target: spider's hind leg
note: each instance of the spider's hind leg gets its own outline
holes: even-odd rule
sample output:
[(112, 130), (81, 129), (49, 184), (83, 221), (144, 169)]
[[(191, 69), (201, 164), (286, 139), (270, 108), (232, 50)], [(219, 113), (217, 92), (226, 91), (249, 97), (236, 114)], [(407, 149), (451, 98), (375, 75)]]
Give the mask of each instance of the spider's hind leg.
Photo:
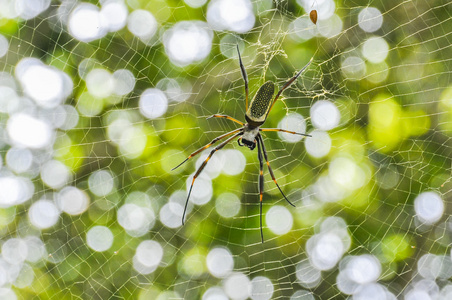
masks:
[(270, 174), (274, 182), (285, 199), (288, 203), (294, 207), (296, 206), (294, 204), (290, 202), (281, 189), (277, 182), (272, 169), (270, 165), (265, 147), (263, 140), (261, 135), (259, 134), (257, 137), (258, 147), (260, 143), (261, 146), (262, 144), (262, 151), (264, 155), (269, 171)]
[(262, 218), (262, 207), (264, 186), (263, 167), (263, 162), (261, 145), (259, 142), (259, 140), (257, 136), (258, 155), (260, 168), (259, 177), (259, 190), (260, 196), (259, 194), (260, 206), (260, 224), (261, 238), (262, 244), (264, 241), (263, 235)]

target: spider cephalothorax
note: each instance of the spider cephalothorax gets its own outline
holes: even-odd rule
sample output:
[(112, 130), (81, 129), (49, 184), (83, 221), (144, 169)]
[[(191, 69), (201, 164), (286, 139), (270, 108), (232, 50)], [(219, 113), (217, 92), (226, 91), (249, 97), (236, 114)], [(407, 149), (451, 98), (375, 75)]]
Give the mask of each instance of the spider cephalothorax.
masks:
[[(247, 123), (247, 124), (244, 125), (243, 129), (243, 133), (241, 137), (238, 140), (240, 146), (246, 146), (251, 150), (253, 150), (256, 146), (256, 138), (259, 133), (259, 127), (254, 127)], [(241, 141), (242, 143), (239, 142)]]
[(258, 145), (258, 156), (260, 164), (259, 182), (260, 202), (260, 222), (261, 238), (263, 243), (262, 218), (262, 206), (264, 179), (263, 176), (263, 158), (265, 158), (270, 175), (283, 196), (290, 205), (294, 206), (287, 198), (279, 186), (277, 182), (272, 169), (268, 160), (266, 149), (260, 132), (273, 131), (277, 131), (306, 136), (310, 135), (277, 128), (261, 128), (273, 106), (283, 91), (298, 78), (303, 71), (310, 65), (310, 61), (293, 77), (280, 89), (274, 98), (273, 97), (275, 86), (273, 82), (268, 81), (261, 86), (248, 106), (249, 93), (248, 92), (248, 81), (246, 72), (242, 62), (239, 50), (237, 45), (240, 68), (245, 84), (245, 98), (247, 110), (245, 116), (246, 124), (229, 116), (216, 114), (208, 118), (224, 118), (234, 122), (240, 124), (242, 127), (219, 136), (203, 147), (190, 154), (185, 160), (173, 169), (174, 170), (191, 158), (209, 147), (218, 141), (224, 138), (229, 137), (212, 150), (209, 155), (200, 166), (193, 177), (185, 205), (184, 211), (182, 217), (182, 223), (183, 225), (188, 202), (195, 181), (215, 152), (219, 150), (232, 140), (236, 138), (240, 146), (245, 146), (252, 150)]

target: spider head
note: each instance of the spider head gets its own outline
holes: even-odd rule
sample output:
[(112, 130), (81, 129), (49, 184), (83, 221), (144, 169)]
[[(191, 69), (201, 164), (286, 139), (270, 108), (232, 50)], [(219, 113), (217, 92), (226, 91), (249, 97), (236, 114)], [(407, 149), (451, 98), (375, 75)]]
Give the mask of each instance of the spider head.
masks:
[[(247, 124), (244, 127), (243, 135), (242, 136), (239, 140), (239, 145), (242, 146), (246, 146), (251, 150), (253, 150), (256, 146), (256, 138), (259, 133), (259, 127), (252, 127)], [(242, 145), (240, 142), (241, 140), (243, 143)]]
[[(246, 146), (251, 150), (253, 150), (256, 146), (256, 142), (254, 141), (250, 141), (242, 138), (241, 137), (238, 141), (239, 146)], [(242, 140), (243, 144), (241, 142)]]

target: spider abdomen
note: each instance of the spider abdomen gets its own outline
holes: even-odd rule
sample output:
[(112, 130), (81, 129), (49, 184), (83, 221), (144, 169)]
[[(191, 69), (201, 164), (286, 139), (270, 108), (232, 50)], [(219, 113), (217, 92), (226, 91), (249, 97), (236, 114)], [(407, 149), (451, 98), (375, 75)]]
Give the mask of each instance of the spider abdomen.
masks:
[(255, 126), (259, 126), (263, 124), (270, 109), (271, 105), (271, 100), (273, 99), (274, 89), (274, 82), (268, 81), (262, 85), (251, 102), (245, 116), (247, 121), (251, 125)]

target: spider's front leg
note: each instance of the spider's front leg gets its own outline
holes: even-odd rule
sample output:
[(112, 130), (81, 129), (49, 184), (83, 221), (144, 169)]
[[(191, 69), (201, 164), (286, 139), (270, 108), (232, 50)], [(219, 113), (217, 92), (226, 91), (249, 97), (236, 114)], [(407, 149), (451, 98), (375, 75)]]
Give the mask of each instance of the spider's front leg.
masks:
[(225, 115), (215, 114), (211, 116), (206, 119), (217, 118), (224, 118), (239, 124), (243, 126), (245, 124), (242, 122), (238, 121), (238, 120), (227, 115)]
[(308, 134), (300, 133), (292, 131), (290, 131), (278, 128), (261, 128), (260, 131), (265, 132), (284, 132), (286, 133), (300, 135), (308, 137), (312, 137), (312, 136)]

